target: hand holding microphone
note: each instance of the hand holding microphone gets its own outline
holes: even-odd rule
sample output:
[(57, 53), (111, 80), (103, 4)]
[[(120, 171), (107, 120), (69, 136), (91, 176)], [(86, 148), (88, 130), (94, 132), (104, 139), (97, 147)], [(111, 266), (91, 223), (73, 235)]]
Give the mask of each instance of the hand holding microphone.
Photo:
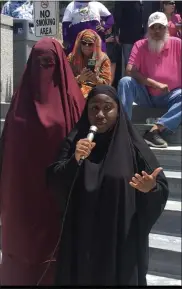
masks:
[(93, 148), (95, 147), (96, 143), (93, 142), (94, 136), (97, 131), (98, 130), (96, 126), (91, 126), (88, 133), (87, 138), (83, 139), (81, 139), (77, 142), (76, 147), (75, 153), (75, 157), (77, 161), (81, 166), (81, 164), (85, 158), (87, 158), (90, 154)]
[(78, 163), (82, 157), (83, 159), (87, 158), (90, 154), (92, 150), (95, 146), (96, 144), (87, 139), (82, 139), (78, 141), (76, 145), (75, 156), (75, 157)]

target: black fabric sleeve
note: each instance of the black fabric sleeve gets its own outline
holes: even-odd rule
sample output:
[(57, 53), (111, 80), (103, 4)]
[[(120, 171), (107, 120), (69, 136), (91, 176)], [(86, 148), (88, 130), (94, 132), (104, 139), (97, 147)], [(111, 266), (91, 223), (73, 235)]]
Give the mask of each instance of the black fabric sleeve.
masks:
[(63, 142), (58, 159), (58, 161), (50, 165), (47, 169), (46, 175), (47, 185), (51, 191), (52, 191), (55, 196), (57, 202), (59, 203), (61, 214), (64, 214), (68, 197), (68, 196), (71, 191), (75, 181), (79, 167), (74, 155), (75, 147), (72, 140), (68, 137)]
[(75, 158), (74, 151), (74, 147), (69, 139), (70, 138), (66, 138), (63, 143), (60, 152), (58, 159), (58, 161), (50, 165), (47, 170), (47, 183), (54, 188), (57, 189), (63, 188), (67, 190), (70, 186), (71, 183), (74, 179), (74, 177), (78, 168), (78, 163)]
[[(166, 204), (168, 197), (169, 192), (168, 189), (168, 185), (167, 180), (163, 172), (160, 172), (156, 180), (157, 183), (155, 188), (149, 192), (148, 193), (144, 193), (139, 191), (137, 191), (137, 202), (138, 212), (143, 224), (145, 224), (146, 229), (149, 233), (152, 227), (162, 213)], [(136, 158), (138, 170), (139, 175), (142, 171), (146, 171), (147, 173), (151, 174), (153, 171), (142, 157), (140, 153), (138, 151), (136, 154)]]

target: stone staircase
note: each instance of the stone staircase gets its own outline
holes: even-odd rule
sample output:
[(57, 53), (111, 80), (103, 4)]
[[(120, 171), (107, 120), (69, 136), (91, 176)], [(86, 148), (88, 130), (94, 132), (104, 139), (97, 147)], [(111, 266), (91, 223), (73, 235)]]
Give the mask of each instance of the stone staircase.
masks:
[[(149, 240), (150, 246), (150, 256), (149, 271), (147, 277), (148, 285), (155, 286), (177, 286), (181, 285), (181, 230), (182, 226), (181, 221), (181, 147), (181, 128), (179, 128), (175, 134), (166, 138), (170, 146), (166, 149), (162, 149), (152, 148), (152, 149), (164, 170), (166, 176), (168, 180), (170, 192), (169, 199), (163, 213), (153, 228), (151, 232)], [(152, 109), (144, 109), (137, 106), (133, 106), (133, 122), (141, 134), (143, 134), (145, 130), (150, 128), (151, 125), (145, 124), (145, 120), (149, 117), (160, 117), (164, 112), (164, 110)], [(1, 133), (4, 123), (4, 119), (9, 106), (7, 103), (1, 103)]]
[[(167, 140), (169, 145), (167, 149), (151, 148), (155, 154), (161, 165), (168, 180), (170, 193), (169, 198), (163, 213), (153, 228), (151, 232), (149, 240), (150, 248), (150, 259), (148, 277), (147, 275), (148, 285), (155, 286), (165, 285), (172, 286), (176, 286), (181, 285), (181, 274), (182, 270), (181, 261), (181, 230), (182, 226), (181, 221), (181, 199), (182, 195), (181, 190), (182, 190), (181, 181), (181, 127), (172, 135), (167, 135), (165, 139)], [(146, 130), (150, 129), (152, 125), (145, 124), (148, 117), (157, 118), (164, 114), (165, 110), (162, 109), (144, 108), (134, 105), (133, 108), (133, 114), (132, 121), (142, 136)]]

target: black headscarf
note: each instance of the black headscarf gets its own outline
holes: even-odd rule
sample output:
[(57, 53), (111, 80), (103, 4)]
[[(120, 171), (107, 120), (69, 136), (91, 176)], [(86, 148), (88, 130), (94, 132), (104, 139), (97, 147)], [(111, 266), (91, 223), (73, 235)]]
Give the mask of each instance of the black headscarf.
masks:
[[(65, 141), (68, 151), (60, 156), (60, 162), (52, 166), (52, 168), (62, 172), (64, 166), (64, 177), (67, 178), (73, 168), (75, 160), (70, 161), (74, 154), (76, 143), (80, 138), (85, 138), (90, 125), (88, 119), (88, 103), (92, 97), (98, 94), (105, 94), (109, 96), (118, 103), (119, 111), (117, 121), (113, 130), (102, 134), (98, 134), (95, 139), (96, 145), (89, 158), (85, 160), (81, 168), (73, 190), (62, 238), (58, 261), (56, 285), (106, 285), (110, 286), (119, 285), (145, 285), (145, 277), (148, 263), (147, 261), (148, 235), (153, 225), (164, 209), (168, 194), (167, 183), (164, 174), (160, 173), (157, 178), (157, 188), (152, 192), (145, 194), (134, 189), (128, 184), (135, 173), (145, 169), (148, 173), (152, 173), (159, 165), (154, 155), (134, 128), (123, 110), (122, 105), (118, 102), (115, 89), (112, 87), (104, 85), (94, 87), (88, 97), (88, 101), (82, 116), (74, 129)], [(68, 160), (66, 170), (66, 158)]]

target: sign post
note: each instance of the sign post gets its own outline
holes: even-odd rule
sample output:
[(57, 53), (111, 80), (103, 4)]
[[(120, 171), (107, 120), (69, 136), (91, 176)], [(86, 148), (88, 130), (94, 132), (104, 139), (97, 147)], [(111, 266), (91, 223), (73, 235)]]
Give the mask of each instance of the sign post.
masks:
[(35, 36), (37, 37), (50, 36), (54, 36), (58, 35), (59, 28), (58, 25), (59, 21), (58, 16), (59, 15), (57, 1), (34, 1), (34, 26)]

